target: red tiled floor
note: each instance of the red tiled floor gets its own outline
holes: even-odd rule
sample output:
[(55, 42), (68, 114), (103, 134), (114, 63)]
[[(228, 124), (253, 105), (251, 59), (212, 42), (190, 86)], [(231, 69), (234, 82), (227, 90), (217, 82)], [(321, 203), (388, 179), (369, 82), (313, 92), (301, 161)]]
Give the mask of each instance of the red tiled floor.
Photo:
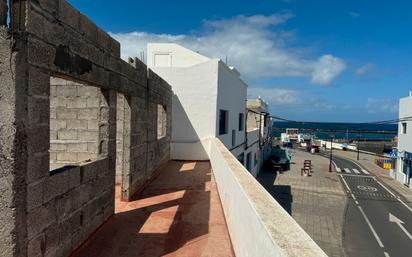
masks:
[(72, 257), (112, 257), (116, 256), (133, 257), (159, 256), (178, 257), (230, 257), (234, 255), (221, 204), (209, 162), (181, 162), (171, 161), (161, 172), (159, 176), (132, 202), (120, 202), (120, 188), (116, 186), (116, 215), (112, 218), (95, 234), (91, 240), (75, 253)]

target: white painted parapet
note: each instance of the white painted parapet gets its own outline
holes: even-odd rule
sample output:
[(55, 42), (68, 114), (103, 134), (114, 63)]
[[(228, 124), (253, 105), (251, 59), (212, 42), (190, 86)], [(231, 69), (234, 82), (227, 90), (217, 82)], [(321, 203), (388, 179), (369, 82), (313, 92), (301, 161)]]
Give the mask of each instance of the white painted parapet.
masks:
[(212, 139), (211, 143), (210, 160), (220, 196), (234, 250), (237, 257), (272, 257), (276, 256), (289, 257), (325, 257), (327, 256), (321, 249), (284, 209), (274, 199), (236, 159), (226, 148), (219, 139)]

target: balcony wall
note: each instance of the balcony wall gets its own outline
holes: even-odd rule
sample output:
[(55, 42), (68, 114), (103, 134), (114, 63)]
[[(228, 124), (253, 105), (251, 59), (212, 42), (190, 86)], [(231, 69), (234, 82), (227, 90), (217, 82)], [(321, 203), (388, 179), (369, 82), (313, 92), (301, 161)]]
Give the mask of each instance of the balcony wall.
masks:
[(235, 253), (237, 257), (252, 256), (280, 256), (295, 257), (327, 256), (320, 248), (280, 205), (265, 190), (226, 148), (219, 139), (212, 139), (211, 146), (210, 160), (215, 177)]

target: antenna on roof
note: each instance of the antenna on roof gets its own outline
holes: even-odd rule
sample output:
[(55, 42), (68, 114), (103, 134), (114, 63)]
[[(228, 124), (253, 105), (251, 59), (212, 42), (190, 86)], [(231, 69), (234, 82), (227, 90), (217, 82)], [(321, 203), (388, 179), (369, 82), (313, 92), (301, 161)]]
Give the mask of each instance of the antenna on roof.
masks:
[(228, 58), (226, 54), (225, 59), (225, 64), (228, 65)]

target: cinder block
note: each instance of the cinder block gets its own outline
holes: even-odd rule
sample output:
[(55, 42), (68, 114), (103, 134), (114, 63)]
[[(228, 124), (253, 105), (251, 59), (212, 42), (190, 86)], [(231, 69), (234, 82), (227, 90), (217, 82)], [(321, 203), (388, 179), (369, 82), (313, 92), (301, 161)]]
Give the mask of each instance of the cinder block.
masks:
[(100, 89), (96, 87), (81, 85), (83, 86), (78, 86), (78, 96), (87, 97), (98, 97), (98, 92), (99, 94)]
[(59, 19), (67, 25), (71, 26), (74, 30), (79, 30), (79, 24), (80, 16), (81, 14), (72, 6), (65, 0), (57, 0), (60, 2), (59, 7)]
[(81, 167), (81, 171), (82, 183), (87, 183), (87, 182), (96, 180), (97, 176), (97, 171), (98, 165), (96, 165), (96, 162), (92, 162)]
[(97, 141), (96, 143), (92, 143), (88, 142), (87, 145), (87, 151), (90, 153), (99, 153), (99, 149)]
[(60, 246), (60, 242), (59, 225), (56, 223), (54, 223), (48, 227), (45, 231), (45, 237), (46, 245), (45, 257), (48, 256), (52, 257), (53, 256), (57, 256), (55, 255)]
[(100, 105), (100, 99), (97, 97), (91, 97), (87, 98), (87, 107), (90, 108), (98, 108)]
[(50, 128), (51, 130), (55, 130), (56, 132), (56, 130), (65, 129), (66, 127), (66, 120), (56, 119), (51, 119), (50, 122)]
[(50, 145), (50, 151), (56, 152), (61, 151), (66, 151), (66, 144), (59, 143), (55, 143), (51, 142)]
[(78, 131), (78, 139), (84, 141), (93, 142), (97, 142), (98, 140), (98, 133), (95, 131)]
[(50, 136), (50, 130), (48, 125), (42, 125), (44, 126), (40, 126), (32, 127), (27, 129), (27, 139), (29, 155), (36, 153), (48, 152), (49, 148), (50, 142), (49, 140), (41, 140), (44, 139), (48, 139)]
[(59, 161), (72, 162), (77, 162), (78, 160), (78, 158), (77, 153), (73, 153), (63, 152), (61, 153), (57, 153), (57, 157), (55, 158)]
[(28, 41), (28, 45), (27, 50), (28, 48), (27, 60), (29, 63), (37, 66), (40, 67), (48, 68), (49, 69), (54, 67), (54, 61), (56, 53), (56, 49), (50, 45), (47, 44), (37, 39), (35, 39), (31, 37), (29, 37)]
[(66, 104), (67, 108), (71, 109), (72, 108), (85, 108), (87, 107), (87, 103), (85, 98), (81, 97), (75, 97), (67, 99)]
[(62, 130), (58, 131), (58, 139), (61, 140), (74, 140), (78, 139), (78, 131), (74, 130)]
[(60, 240), (64, 242), (64, 241), (68, 240), (67, 239), (71, 241), (72, 236), (76, 231), (80, 229), (81, 225), (81, 212), (77, 211), (67, 218), (60, 223)]
[(59, 109), (58, 111), (57, 109), (57, 119), (76, 119), (78, 111), (76, 110), (63, 109)]
[(71, 143), (67, 144), (67, 151), (70, 152), (86, 152), (88, 149), (88, 144), (86, 143)]
[(43, 203), (43, 193), (46, 186), (46, 179), (41, 179), (28, 185), (27, 190), (27, 210), (29, 211), (42, 205)]
[[(88, 121), (86, 120), (71, 120), (71, 121), (67, 123), (67, 128), (70, 129), (83, 130), (87, 130), (88, 126)], [(82, 112), (81, 110), (80, 112)]]
[(62, 97), (76, 97), (77, 95), (77, 90), (76, 86), (68, 85), (66, 86), (60, 86), (56, 87), (56, 92), (57, 96)]
[(69, 187), (68, 178), (68, 172), (66, 171), (61, 173), (51, 176), (47, 179), (47, 183), (46, 190), (44, 193), (44, 201), (47, 202), (56, 197), (62, 195), (67, 192)]
[(70, 215), (73, 209), (72, 206), (72, 196), (70, 191), (64, 194), (59, 197), (57, 197), (55, 201), (56, 203), (57, 220), (60, 221), (64, 220), (64, 219)]
[(46, 204), (27, 212), (27, 233), (28, 239), (31, 239), (38, 235), (47, 227), (55, 222), (56, 222), (56, 209), (54, 203), (55, 202), (50, 202)]
[(97, 108), (91, 108), (83, 110), (78, 113), (78, 119), (91, 120), (96, 120), (98, 119), (99, 109)]
[(98, 42), (98, 34), (97, 27), (89, 18), (84, 15), (80, 15), (80, 31), (88, 40), (94, 44), (97, 44)]
[(47, 125), (49, 121), (50, 107), (49, 108), (50, 103), (49, 98), (44, 96), (40, 97), (33, 96), (28, 98), (28, 99), (29, 120), (31, 125), (40, 125), (45, 124)]
[(50, 131), (50, 140), (57, 140), (57, 131)]
[(68, 171), (69, 181), (69, 189), (71, 189), (75, 188), (79, 186), (81, 182), (80, 169), (80, 167), (75, 167), (77, 168), (73, 168)]
[(29, 84), (29, 91), (28, 91), (30, 96), (36, 95), (41, 96), (47, 96), (51, 93), (50, 84), (50, 78), (49, 74), (46, 73), (39, 69), (32, 66), (30, 66), (29, 69), (29, 80), (28, 78)]
[(27, 255), (31, 257), (43, 257), (43, 255), (45, 252), (46, 246), (44, 234), (39, 234), (38, 236), (32, 239), (28, 242)]
[(88, 123), (87, 128), (89, 130), (98, 130), (99, 126), (99, 124), (98, 120), (88, 120), (87, 123)]

